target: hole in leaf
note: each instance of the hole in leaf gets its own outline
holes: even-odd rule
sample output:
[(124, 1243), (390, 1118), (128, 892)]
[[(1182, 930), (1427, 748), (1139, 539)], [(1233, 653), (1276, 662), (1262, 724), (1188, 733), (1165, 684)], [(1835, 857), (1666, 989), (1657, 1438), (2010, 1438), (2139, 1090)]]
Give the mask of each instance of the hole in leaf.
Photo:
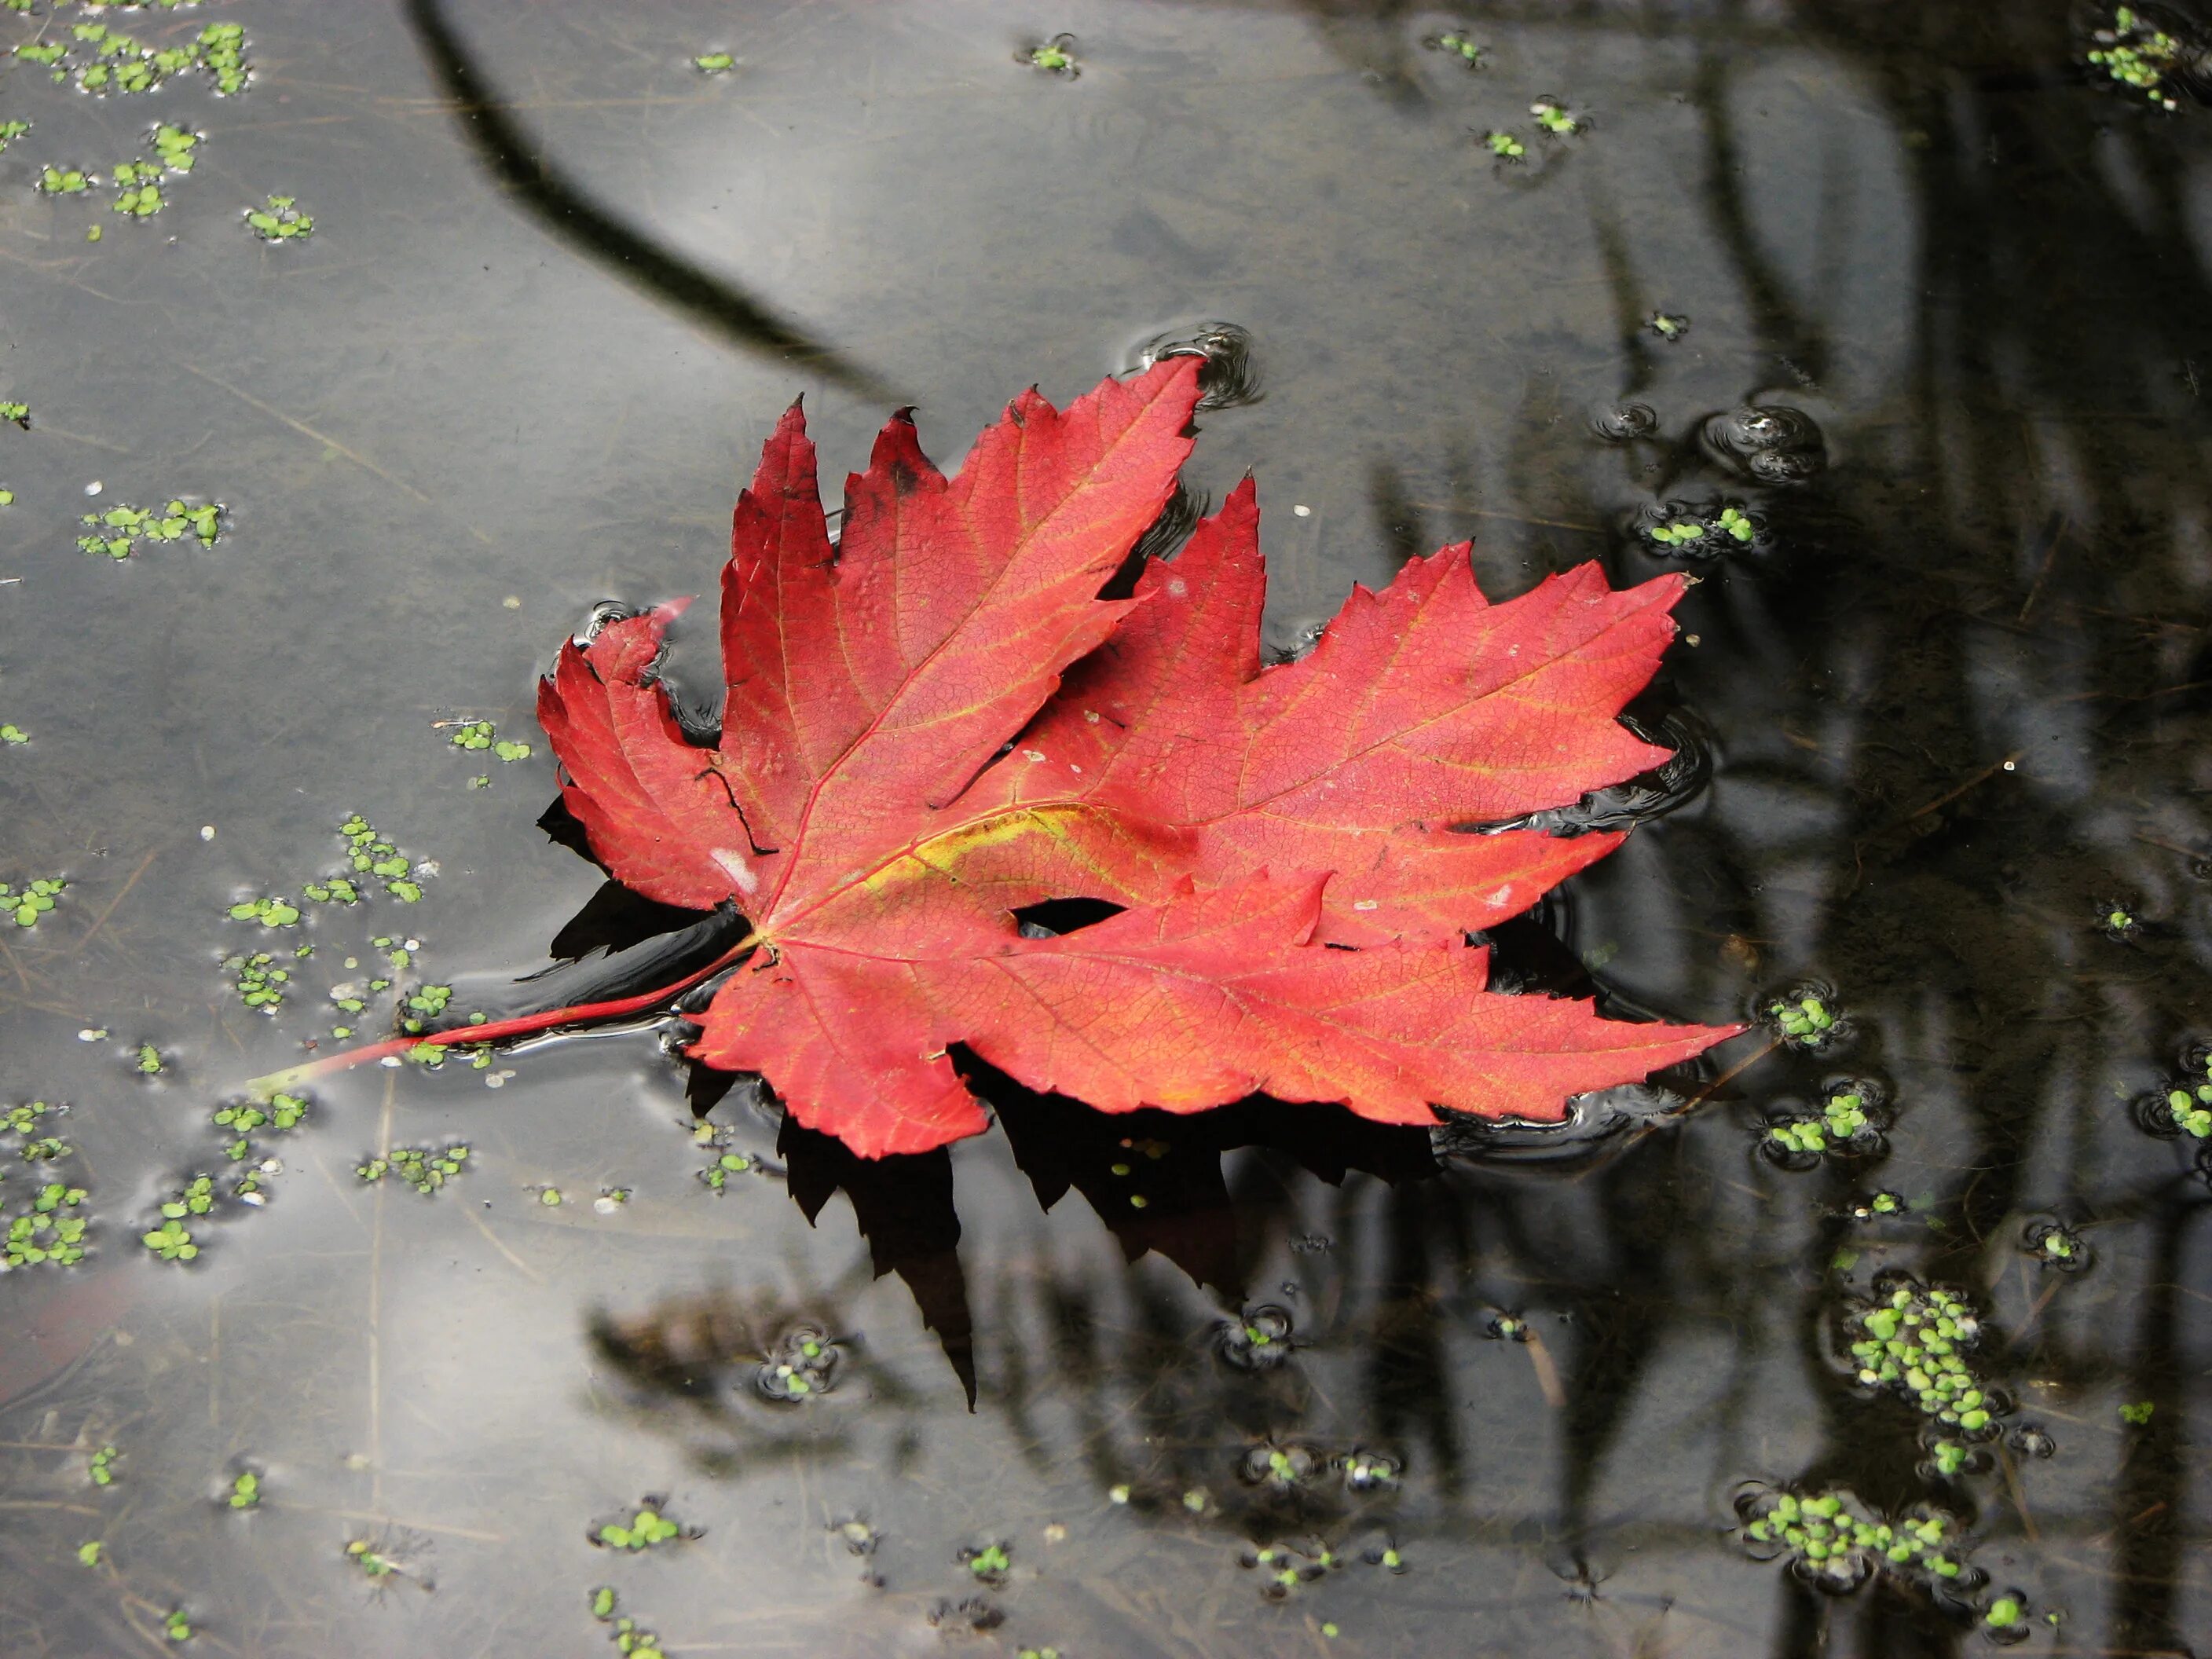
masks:
[(1124, 907), (1103, 900), (1085, 897), (1067, 897), (1044, 901), (1013, 910), (1022, 937), (1036, 939), (1066, 935), (1096, 925), (1121, 912)]

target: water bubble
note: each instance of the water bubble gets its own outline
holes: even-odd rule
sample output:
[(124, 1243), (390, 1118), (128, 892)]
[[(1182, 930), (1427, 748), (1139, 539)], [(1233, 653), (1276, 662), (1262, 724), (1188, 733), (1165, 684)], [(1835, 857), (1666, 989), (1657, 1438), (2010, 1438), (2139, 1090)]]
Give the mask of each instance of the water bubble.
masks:
[(1652, 407), (1638, 402), (1624, 402), (1601, 408), (1591, 416), (1590, 425), (1596, 435), (1607, 442), (1627, 442), (1651, 436), (1657, 429), (1658, 417)]
[(1163, 359), (1183, 356), (1196, 356), (1206, 360), (1198, 376), (1201, 394), (1196, 406), (1199, 411), (1250, 405), (1260, 401), (1264, 393), (1250, 331), (1237, 324), (1218, 320), (1200, 322), (1187, 329), (1173, 330), (1157, 335), (1138, 348), (1132, 368), (1138, 372), (1148, 369)]
[(1698, 431), (1700, 446), (1712, 459), (1760, 483), (1787, 485), (1805, 482), (1826, 467), (1825, 441), (1818, 426), (1802, 410), (1779, 404), (1747, 404), (1709, 416)]

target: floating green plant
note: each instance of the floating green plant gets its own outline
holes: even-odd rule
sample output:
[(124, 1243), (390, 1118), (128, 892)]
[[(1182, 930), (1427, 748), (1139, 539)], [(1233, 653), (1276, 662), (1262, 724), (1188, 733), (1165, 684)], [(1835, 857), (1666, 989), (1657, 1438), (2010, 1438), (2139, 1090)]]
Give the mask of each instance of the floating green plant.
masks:
[(1970, 1305), (1959, 1295), (1942, 1287), (1924, 1285), (1909, 1274), (1890, 1275), (1876, 1286), (1876, 1298), (1847, 1316), (1847, 1327), (1856, 1334), (1849, 1348), (1859, 1383), (1868, 1388), (1895, 1393), (1942, 1425), (1976, 1437), (1990, 1432), (1994, 1418), (2005, 1409), (2002, 1401), (1982, 1386), (1966, 1364), (1966, 1354), (1978, 1340), (1981, 1328)]
[[(349, 842), (352, 866), (356, 873), (368, 875), (381, 882), (386, 893), (408, 903), (419, 900), (422, 890), (414, 878), (418, 872), (409, 858), (375, 830), (363, 817), (357, 813), (349, 816), (341, 825), (338, 831)], [(394, 968), (404, 968), (406, 962), (394, 958)]]
[(46, 1182), (37, 1188), (26, 1210), (6, 1217), (4, 1239), (0, 1239), (0, 1263), (9, 1270), (45, 1265), (71, 1266), (83, 1260), (87, 1219), (80, 1212), (88, 1194), (85, 1188), (64, 1182)]
[(1239, 1566), (1262, 1571), (1261, 1595), (1268, 1600), (1281, 1600), (1324, 1576), (1340, 1564), (1334, 1552), (1325, 1544), (1311, 1541), (1298, 1546), (1278, 1542), (1247, 1547), (1239, 1553)]
[(143, 219), (160, 212), (166, 204), (160, 184), (165, 169), (160, 162), (123, 162), (115, 168), (112, 180), (119, 188), (112, 210)]
[(1583, 131), (1587, 123), (1571, 115), (1562, 102), (1555, 97), (1545, 96), (1529, 105), (1529, 112), (1547, 132), (1555, 137), (1572, 137)]
[(183, 173), (191, 172), (196, 164), (198, 147), (205, 135), (167, 123), (156, 125), (149, 139), (164, 167), (170, 172)]
[[(283, 1006), (293, 972), (280, 958), (268, 951), (234, 954), (223, 959), (222, 966), (233, 977), (233, 985), (246, 1006), (272, 1014)], [(298, 961), (313, 953), (313, 946), (303, 945), (292, 952), (289, 960)]]
[(2118, 1409), (2123, 1421), (2133, 1426), (2148, 1425), (2154, 1413), (2154, 1402), (2146, 1401), (2142, 1402), (2123, 1403)]
[(444, 1147), (399, 1147), (355, 1166), (357, 1177), (372, 1184), (392, 1174), (427, 1197), (432, 1195), (461, 1173), (471, 1152), (465, 1143)]
[(1482, 68), (1482, 55), (1486, 49), (1474, 40), (1467, 31), (1454, 29), (1428, 38), (1422, 42), (1427, 49), (1440, 52), (1459, 58), (1469, 70)]
[(235, 1510), (251, 1510), (258, 1506), (261, 1498), (261, 1482), (258, 1475), (252, 1470), (244, 1470), (236, 1474), (230, 1485), (227, 1495), (228, 1506)]
[(0, 153), (4, 153), (10, 143), (32, 130), (31, 124), (16, 120), (0, 122)]
[(149, 1077), (161, 1075), (166, 1068), (163, 1057), (156, 1046), (149, 1042), (142, 1042), (137, 1047), (133, 1062), (134, 1068), (139, 1074)]
[[(2185, 1081), (2166, 1091), (2163, 1103), (2166, 1115), (2172, 1127), (2197, 1140), (2212, 1139), (2212, 1054), (2197, 1064), (2203, 1075), (2199, 1079)], [(4, 903), (5, 888), (0, 888), (0, 903)]]
[(2021, 1247), (2047, 1268), (2075, 1273), (2089, 1267), (2091, 1260), (2090, 1248), (2076, 1231), (2056, 1218), (2047, 1217), (2030, 1222), (2022, 1234)]
[(288, 927), (301, 920), (301, 911), (288, 899), (281, 896), (270, 896), (240, 901), (229, 906), (228, 914), (233, 920), (255, 921), (266, 927)]
[(819, 1327), (801, 1322), (786, 1331), (775, 1347), (756, 1371), (756, 1390), (765, 1399), (781, 1404), (796, 1404), (831, 1391), (842, 1360), (842, 1348)]
[(2178, 110), (2179, 105), (2166, 86), (2166, 76), (2182, 65), (2185, 48), (2176, 38), (2140, 16), (2132, 8), (2123, 6), (2115, 9), (2111, 26), (2093, 32), (2096, 45), (2085, 54), (2087, 64), (2102, 70), (2112, 83), (2143, 94), (2147, 100), (2169, 112)]
[(96, 1567), (100, 1563), (103, 1546), (100, 1540), (88, 1540), (78, 1547), (76, 1556), (79, 1564), (88, 1568)]
[(161, 1226), (142, 1235), (142, 1243), (163, 1261), (191, 1261), (199, 1252), (191, 1232), (177, 1218), (167, 1218)]
[(0, 883), (0, 912), (11, 915), (16, 926), (27, 928), (35, 927), (43, 916), (54, 909), (56, 901), (70, 884), (62, 878), (33, 878), (20, 890), (5, 883)]
[(88, 1478), (95, 1486), (105, 1487), (112, 1485), (117, 1477), (113, 1467), (119, 1455), (117, 1447), (111, 1443), (103, 1445), (92, 1454), (88, 1461)]
[(1897, 1193), (1885, 1189), (1873, 1194), (1851, 1206), (1850, 1215), (1854, 1220), (1867, 1221), (1881, 1217), (1893, 1216), (1902, 1212), (1905, 1207), (1903, 1199)]
[(725, 52), (718, 52), (699, 55), (693, 59), (694, 65), (702, 72), (710, 75), (726, 73), (733, 68), (736, 61), (732, 54)]
[(1806, 986), (1767, 1003), (1761, 1012), (1775, 1026), (1782, 1041), (1793, 1048), (1815, 1051), (1824, 1048), (1842, 1034), (1841, 1018), (1828, 1006), (1825, 990)]
[(406, 1012), (402, 1020), (402, 1028), (410, 1034), (419, 1034), (427, 1029), (427, 1024), (442, 1013), (450, 1002), (453, 988), (441, 984), (425, 984), (418, 986), (404, 1004)]
[(82, 194), (97, 180), (83, 169), (49, 165), (43, 168), (35, 187), (40, 193), (51, 196)]
[(1525, 158), (1526, 148), (1522, 141), (1509, 130), (1492, 129), (1480, 135), (1483, 143), (1492, 155), (1500, 161), (1518, 162)]
[(105, 510), (80, 516), (88, 532), (77, 538), (77, 545), (88, 553), (104, 555), (118, 561), (130, 557), (142, 543), (171, 544), (192, 535), (204, 548), (212, 548), (221, 538), (226, 510), (220, 503), (190, 504), (181, 499), (171, 499), (160, 512), (121, 503)]
[(28, 405), (20, 402), (0, 401), (0, 421), (16, 424), (20, 428), (27, 430), (31, 423), (31, 412)]
[(1017, 54), (1017, 61), (1064, 79), (1075, 79), (1080, 74), (1080, 66), (1074, 52), (1076, 43), (1073, 34), (1060, 33), (1042, 43), (1033, 46)]
[(697, 1534), (690, 1533), (664, 1513), (665, 1500), (647, 1495), (629, 1514), (628, 1519), (602, 1523), (591, 1532), (592, 1541), (604, 1547), (638, 1553)]
[(1963, 1581), (1976, 1577), (1966, 1564), (1963, 1542), (1956, 1522), (1942, 1511), (1923, 1507), (1893, 1521), (1860, 1504), (1854, 1495), (1842, 1488), (1807, 1494), (1755, 1486), (1737, 1500), (1741, 1540), (1756, 1559), (1786, 1558), (1798, 1577), (1831, 1591), (1853, 1589), (1879, 1572), (1921, 1580)]
[[(0, 723), (0, 744), (13, 745), (28, 744), (29, 736), (18, 726), (12, 723)], [(0, 496), (4, 496), (5, 492), (0, 492)], [(4, 504), (4, 501), (0, 501), (0, 504)]]
[(212, 1124), (232, 1135), (223, 1151), (233, 1162), (243, 1161), (252, 1152), (248, 1137), (265, 1127), (284, 1133), (297, 1127), (307, 1117), (311, 1103), (305, 1096), (278, 1092), (264, 1101), (240, 1101), (222, 1106), (212, 1115)]
[(1785, 1162), (1800, 1163), (1837, 1153), (1878, 1152), (1883, 1144), (1877, 1115), (1881, 1097), (1877, 1085), (1853, 1080), (1828, 1085), (1819, 1115), (1788, 1117), (1769, 1123), (1765, 1134), (1768, 1148)]
[(295, 198), (271, 194), (263, 208), (244, 210), (244, 219), (258, 239), (266, 241), (281, 241), (307, 238), (313, 234), (315, 221), (298, 211)]
[(168, 1612), (164, 1621), (164, 1635), (172, 1643), (182, 1643), (191, 1639), (194, 1632), (185, 1610), (180, 1607)]
[(1669, 343), (1678, 341), (1686, 333), (1692, 320), (1686, 316), (1656, 311), (1647, 319), (1646, 325), (1651, 331)]
[(470, 751), (490, 750), (501, 761), (510, 763), (528, 758), (533, 751), (528, 742), (498, 740), (493, 721), (485, 720), (464, 723), (451, 732), (448, 740), (453, 746)]
[(977, 1546), (963, 1547), (956, 1553), (956, 1560), (965, 1566), (977, 1582), (992, 1586), (1001, 1584), (1012, 1570), (1011, 1546), (1004, 1540)]

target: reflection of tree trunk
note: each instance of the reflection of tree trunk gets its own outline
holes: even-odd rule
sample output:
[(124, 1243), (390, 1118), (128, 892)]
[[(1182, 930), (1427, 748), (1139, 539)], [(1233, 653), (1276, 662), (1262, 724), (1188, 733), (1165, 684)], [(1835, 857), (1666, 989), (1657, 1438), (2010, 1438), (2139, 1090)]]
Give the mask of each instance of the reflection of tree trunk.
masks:
[(894, 401), (894, 394), (872, 373), (778, 316), (747, 294), (617, 219), (550, 161), (542, 145), (509, 113), (444, 15), (440, 0), (406, 0), (405, 15), (440, 84), (453, 101), (458, 128), (486, 169), (514, 192), (514, 198), (544, 229), (616, 274), (748, 350), (779, 356), (872, 400)]
[(2190, 1499), (2185, 1413), (2190, 1403), (2183, 1393), (2181, 1339), (2176, 1305), (2191, 1225), (2205, 1214), (2202, 1202), (2168, 1210), (2158, 1221), (2154, 1249), (2145, 1263), (2141, 1322), (2127, 1389), (2129, 1403), (2151, 1406), (2149, 1423), (2131, 1428), (2117, 1488), (2114, 1519), (2119, 1532), (2111, 1642), (2119, 1648), (2145, 1652), (2182, 1651), (2183, 1636), (2172, 1621)]

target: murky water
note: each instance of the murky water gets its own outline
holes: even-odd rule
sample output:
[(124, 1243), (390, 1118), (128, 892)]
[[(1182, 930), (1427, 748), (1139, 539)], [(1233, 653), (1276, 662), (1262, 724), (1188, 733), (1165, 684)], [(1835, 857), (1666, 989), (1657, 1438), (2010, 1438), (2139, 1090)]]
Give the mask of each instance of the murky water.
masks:
[[(628, 1615), (673, 1653), (1903, 1655), (1966, 1651), (2024, 1629), (2034, 1651), (2170, 1655), (2212, 1648), (2206, 1452), (2212, 1270), (2203, 1161), (2162, 1095), (2211, 1038), (2212, 118), (2179, 70), (2173, 113), (2083, 63), (2100, 16), (2052, 3), (1381, 8), (307, 4), (59, 9), (43, 1), (0, 36), (40, 46), (101, 21), (161, 48), (242, 22), (251, 84), (223, 98), (205, 62), (144, 93), (90, 96), (21, 58), (0, 69), (0, 118), (33, 124), (0, 157), (0, 399), (30, 406), (0, 451), (0, 882), (66, 878), (52, 909), (0, 942), (0, 1103), (66, 1105), (5, 1135), (0, 1209), (88, 1222), (82, 1260), (0, 1274), (0, 1652), (288, 1655), (610, 1653)], [(1071, 397), (1155, 341), (1224, 320), (1250, 332), (1252, 392), (1205, 416), (1192, 489), (1259, 477), (1279, 649), (1408, 555), (1466, 535), (1494, 595), (1591, 557), (1622, 582), (1687, 562), (1686, 636), (1635, 714), (1696, 762), (1593, 805), (1643, 823), (1627, 847), (1498, 943), (1525, 987), (1603, 991), (1618, 1010), (1719, 1022), (1812, 992), (1847, 1034), (1792, 1048), (1748, 1036), (1671, 1091), (1614, 1103), (1585, 1152), (1255, 1104), (1191, 1121), (1102, 1119), (999, 1086), (990, 1135), (874, 1167), (774, 1123), (746, 1085), (714, 1101), (635, 1027), (433, 1072), (364, 1070), (325, 1083), (292, 1128), (210, 1121), (236, 1087), (346, 1023), (388, 1018), (372, 979), (475, 982), (659, 927), (538, 828), (553, 781), (531, 713), (534, 677), (593, 605), (710, 589), (732, 497), (777, 411), (802, 392), (833, 476), (902, 402), (945, 464), (1019, 386)], [(352, 812), (430, 877), (269, 930), (226, 912), (341, 869)], [(112, 205), (156, 121), (205, 135), (145, 218)], [(104, 515), (221, 504), (215, 545)], [(676, 677), (711, 685), (711, 629), (692, 625)], [(1067, 29), (1074, 76), (1017, 58)], [(448, 740), (480, 719), (526, 759)], [(242, 1003), (246, 970), (286, 997), (273, 1018)], [(257, 240), (247, 207), (313, 233)], [(47, 167), (104, 182), (38, 194)]]

